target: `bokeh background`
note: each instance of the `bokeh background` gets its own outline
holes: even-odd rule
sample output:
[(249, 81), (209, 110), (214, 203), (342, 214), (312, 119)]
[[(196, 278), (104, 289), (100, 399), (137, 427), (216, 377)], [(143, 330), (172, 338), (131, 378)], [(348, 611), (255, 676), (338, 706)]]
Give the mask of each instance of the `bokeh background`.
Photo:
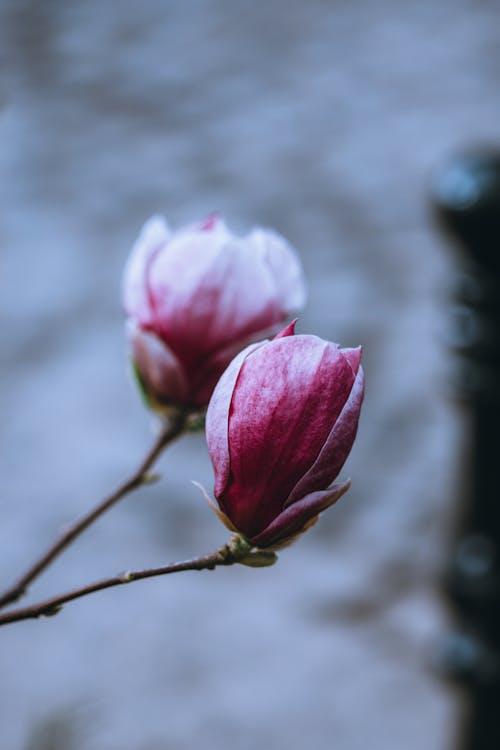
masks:
[[(343, 474), (354, 479), (350, 494), (270, 570), (236, 568), (149, 581), (72, 604), (55, 618), (9, 626), (0, 632), (0, 746), (6, 750), (193, 750), (273, 748), (331, 750), (451, 750), (461, 710), (459, 698), (433, 673), (433, 652), (448, 622), (439, 587), (460, 480), (461, 421), (449, 396), (448, 355), (440, 336), (455, 259), (431, 223), (427, 202), (429, 175), (456, 148), (497, 138), (500, 118), (500, 6), (471, 0), (373, 0), (274, 0), (252, 4), (239, 0), (132, 1), (1, 0), (0, 7), (0, 207), (1, 413), (0, 578), (3, 587), (52, 540), (58, 529), (104, 495), (136, 465), (152, 441), (152, 425), (128, 379), (119, 286), (124, 261), (145, 218), (163, 212), (175, 227), (219, 210), (235, 231), (245, 232), (256, 223), (277, 228), (299, 249), (309, 279), (310, 297), (298, 328), (350, 345), (363, 344), (368, 388), (358, 441)], [(164, 480), (127, 498), (74, 545), (30, 590), (31, 600), (124, 569), (151, 566), (209, 551), (224, 542), (227, 535), (189, 480), (213, 483), (202, 436), (190, 436), (165, 453), (159, 464)]]

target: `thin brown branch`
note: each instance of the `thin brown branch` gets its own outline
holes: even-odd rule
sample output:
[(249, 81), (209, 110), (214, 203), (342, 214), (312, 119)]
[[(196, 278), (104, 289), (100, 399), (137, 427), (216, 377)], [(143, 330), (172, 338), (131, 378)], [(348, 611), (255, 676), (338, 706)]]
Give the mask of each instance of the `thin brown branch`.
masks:
[(231, 541), (213, 553), (185, 561), (173, 563), (162, 567), (137, 571), (130, 571), (86, 585), (27, 607), (19, 608), (0, 614), (0, 626), (28, 619), (36, 619), (43, 616), (52, 616), (58, 613), (66, 603), (104, 589), (118, 586), (147, 578), (161, 576), (184, 571), (197, 570), (212, 570), (218, 566), (227, 566), (241, 561), (248, 556), (249, 546), (236, 536)]
[(186, 417), (183, 413), (174, 416), (163, 426), (152, 447), (136, 471), (113, 492), (102, 500), (91, 510), (68, 526), (55, 542), (35, 561), (15, 583), (0, 596), (0, 609), (16, 601), (26, 593), (28, 587), (77, 537), (103, 514), (121, 499), (148, 481), (148, 472), (164, 448), (183, 432), (186, 422)]

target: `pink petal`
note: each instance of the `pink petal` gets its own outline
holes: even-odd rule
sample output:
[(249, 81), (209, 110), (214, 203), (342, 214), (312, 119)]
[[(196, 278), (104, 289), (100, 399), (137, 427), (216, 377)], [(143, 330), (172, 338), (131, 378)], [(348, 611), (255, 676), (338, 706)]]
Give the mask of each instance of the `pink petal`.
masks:
[(194, 402), (201, 405), (208, 403), (217, 384), (224, 371), (235, 357), (244, 349), (252, 343), (265, 343), (276, 335), (276, 330), (278, 326), (272, 326), (233, 342), (228, 346), (220, 350), (216, 351), (215, 355), (205, 357), (190, 379), (190, 390), (193, 396)]
[(362, 347), (357, 347), (355, 348), (344, 348), (341, 350), (343, 355), (349, 362), (353, 370), (354, 374), (357, 374), (360, 365), (362, 353)]
[(274, 339), (286, 338), (286, 337), (295, 335), (295, 327), (298, 319), (295, 319), (289, 323), (284, 329), (277, 333)]
[(251, 352), (263, 345), (264, 341), (249, 346), (234, 358), (220, 379), (209, 403), (206, 416), (206, 437), (209, 452), (215, 472), (215, 483), (214, 492), (216, 497), (222, 493), (226, 485), (230, 468), (230, 463), (228, 441), (228, 425), (230, 406), (235, 385), (239, 375), (242, 364)]
[(259, 255), (268, 268), (274, 283), (275, 294), (280, 306), (284, 313), (288, 314), (293, 311), (298, 311), (304, 306), (307, 294), (303, 271), (298, 255), (293, 247), (281, 236), (272, 230), (256, 228), (245, 238), (254, 244)]
[(220, 244), (227, 242), (234, 238), (234, 234), (229, 230), (224, 220), (219, 214), (218, 212), (212, 212), (208, 217), (200, 222), (195, 223), (178, 230), (178, 235), (185, 234), (191, 235), (201, 233), (206, 234), (212, 234)]
[(170, 233), (168, 226), (164, 218), (160, 216), (152, 216), (144, 225), (137, 240), (132, 249), (125, 267), (122, 283), (122, 295), (123, 303), (126, 313), (142, 325), (149, 325), (152, 320), (152, 313), (147, 286), (147, 279), (148, 267), (152, 258), (169, 239)]
[(188, 386), (182, 365), (171, 350), (153, 333), (144, 331), (137, 326), (132, 320), (127, 323), (127, 332), (131, 345), (133, 359), (137, 366), (148, 391), (155, 399), (164, 403), (186, 403), (189, 398)]
[(335, 503), (349, 488), (350, 481), (343, 484), (337, 484), (326, 490), (309, 494), (287, 508), (278, 516), (259, 534), (250, 538), (251, 543), (258, 547), (267, 547), (279, 543), (296, 534), (312, 519), (318, 514)]
[(203, 231), (211, 231), (216, 227), (217, 223), (220, 219), (219, 220), (219, 216), (216, 212), (212, 212), (204, 221), (202, 221), (199, 228)]
[(357, 432), (359, 416), (364, 394), (364, 375), (363, 370), (360, 366), (349, 396), (324, 445), (316, 460), (309, 470), (296, 485), (283, 507), (288, 507), (297, 502), (300, 497), (329, 485), (337, 476), (348, 457)]

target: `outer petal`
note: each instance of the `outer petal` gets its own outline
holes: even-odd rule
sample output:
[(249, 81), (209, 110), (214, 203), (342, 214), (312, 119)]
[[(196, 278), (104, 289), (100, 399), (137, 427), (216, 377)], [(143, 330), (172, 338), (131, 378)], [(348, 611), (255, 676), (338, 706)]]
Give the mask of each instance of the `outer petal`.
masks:
[(136, 364), (143, 379), (149, 394), (155, 399), (163, 403), (187, 403), (189, 396), (188, 385), (182, 365), (171, 350), (153, 333), (143, 331), (132, 321), (128, 321), (127, 331), (131, 346), (133, 359)]
[(358, 360), (358, 371), (349, 396), (324, 445), (315, 462), (294, 488), (283, 507), (288, 507), (300, 500), (305, 494), (313, 492), (330, 484), (338, 475), (349, 454), (356, 435), (359, 417), (364, 394), (364, 374)]
[(218, 214), (215, 212), (212, 213), (205, 219), (200, 223), (199, 228), (204, 231), (213, 231), (213, 230), (221, 220)]
[(215, 474), (215, 482), (214, 493), (217, 498), (223, 491), (228, 479), (230, 468), (230, 462), (228, 440), (228, 428), (229, 412), (234, 388), (239, 375), (242, 364), (250, 353), (267, 342), (260, 342), (247, 347), (234, 358), (220, 379), (214, 391), (207, 410), (206, 421), (206, 439)]
[(217, 212), (213, 212), (201, 221), (180, 231), (181, 234), (184, 231), (194, 233), (203, 232), (205, 235), (210, 234), (221, 244), (222, 244), (234, 238), (234, 236), (227, 226), (225, 222)]
[(350, 481), (343, 484), (335, 485), (324, 491), (311, 493), (287, 508), (278, 516), (260, 533), (250, 539), (251, 543), (258, 547), (267, 547), (284, 542), (301, 531), (311, 520), (321, 512), (335, 503), (349, 488)]
[(275, 339), (285, 338), (291, 336), (295, 336), (295, 327), (297, 322), (297, 318), (289, 323), (285, 328), (278, 332), (274, 338)]
[(247, 240), (255, 245), (257, 251), (263, 262), (267, 267), (273, 280), (276, 297), (283, 312), (288, 313), (299, 310), (304, 306), (307, 294), (303, 271), (298, 255), (295, 250), (282, 236), (271, 230), (256, 228), (247, 236)]
[(344, 348), (341, 350), (343, 355), (349, 362), (353, 370), (354, 374), (357, 374), (360, 366), (362, 353), (362, 348), (359, 346), (355, 348)]
[(218, 294), (218, 304), (213, 309), (209, 329), (210, 338), (218, 348), (232, 344), (236, 340), (252, 336), (261, 331), (281, 323), (284, 316), (275, 294), (273, 283), (265, 266), (255, 256), (253, 249), (245, 239), (237, 239), (225, 245), (212, 269), (213, 279), (208, 281), (217, 282)]
[(198, 488), (201, 491), (204, 498), (210, 507), (219, 519), (228, 530), (236, 534), (238, 531), (234, 526), (230, 520), (215, 504), (210, 497), (206, 491), (205, 487), (199, 481), (191, 480), (192, 484)]
[(211, 357), (205, 357), (190, 380), (190, 389), (194, 399), (194, 403), (202, 405), (207, 404), (221, 376), (236, 355), (252, 343), (264, 343), (275, 336), (279, 325), (277, 325), (257, 332), (231, 343), (228, 347), (218, 351)]
[(144, 225), (137, 240), (132, 249), (124, 270), (122, 285), (122, 294), (123, 304), (127, 314), (143, 325), (149, 325), (152, 321), (152, 312), (149, 299), (147, 278), (148, 274), (148, 267), (153, 257), (169, 239), (170, 233), (168, 226), (164, 218), (160, 216), (152, 216)]

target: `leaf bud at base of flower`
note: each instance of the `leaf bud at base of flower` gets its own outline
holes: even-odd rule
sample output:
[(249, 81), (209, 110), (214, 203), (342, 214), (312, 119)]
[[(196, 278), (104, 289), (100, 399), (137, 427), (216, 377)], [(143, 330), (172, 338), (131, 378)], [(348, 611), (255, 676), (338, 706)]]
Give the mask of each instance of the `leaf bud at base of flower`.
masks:
[(275, 564), (278, 558), (274, 551), (255, 549), (245, 558), (239, 561), (240, 563), (249, 567), (259, 568), (262, 567), (269, 567)]
[(277, 556), (273, 551), (260, 549), (255, 547), (241, 534), (234, 534), (231, 538), (228, 544), (220, 550), (221, 554), (228, 562), (239, 563), (251, 567), (268, 567), (274, 565), (277, 560)]

